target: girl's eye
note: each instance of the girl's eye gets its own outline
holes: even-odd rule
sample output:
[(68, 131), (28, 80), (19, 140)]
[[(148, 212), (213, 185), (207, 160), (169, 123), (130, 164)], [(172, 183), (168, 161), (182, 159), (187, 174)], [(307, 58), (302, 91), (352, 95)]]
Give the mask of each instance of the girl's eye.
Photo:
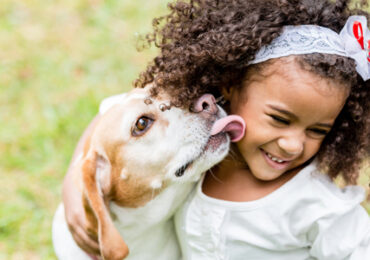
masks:
[(132, 129), (132, 135), (134, 136), (138, 136), (144, 134), (149, 128), (152, 124), (154, 120), (145, 116), (141, 117), (136, 121), (133, 131)]
[(309, 129), (309, 131), (310, 131), (316, 135), (325, 136), (328, 134), (328, 131), (323, 129)]
[(270, 116), (273, 120), (277, 122), (285, 125), (289, 125), (290, 123), (290, 121), (286, 119), (279, 116), (274, 115), (270, 115)]

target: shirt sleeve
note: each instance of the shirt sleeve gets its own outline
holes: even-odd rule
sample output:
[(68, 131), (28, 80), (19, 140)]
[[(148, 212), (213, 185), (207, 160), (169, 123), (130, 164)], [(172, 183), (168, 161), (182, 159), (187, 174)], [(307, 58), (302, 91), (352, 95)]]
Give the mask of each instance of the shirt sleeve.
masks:
[(359, 203), (349, 203), (351, 202), (343, 203), (341, 206), (336, 205), (327, 210), (312, 226), (309, 232), (309, 236), (311, 237), (312, 245), (310, 251), (310, 255), (320, 260), (361, 260), (370, 259), (370, 218), (367, 212)]

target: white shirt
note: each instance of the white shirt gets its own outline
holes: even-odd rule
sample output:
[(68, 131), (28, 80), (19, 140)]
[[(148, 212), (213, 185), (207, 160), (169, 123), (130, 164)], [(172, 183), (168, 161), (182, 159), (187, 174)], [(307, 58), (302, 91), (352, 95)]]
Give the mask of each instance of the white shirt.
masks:
[(364, 190), (357, 186), (349, 186), (344, 189), (337, 188), (326, 175), (317, 172), (314, 162), (299, 172), (295, 177), (281, 187), (270, 194), (258, 200), (246, 202), (235, 202), (222, 200), (209, 197), (202, 192), (202, 180), (190, 195), (187, 201), (178, 211), (175, 217), (176, 229), (183, 255), (183, 260), (216, 260), (220, 259), (237, 260), (304, 260), (308, 259), (333, 260), (341, 259), (362, 260), (370, 259), (370, 219), (368, 214), (359, 204), (364, 198)]

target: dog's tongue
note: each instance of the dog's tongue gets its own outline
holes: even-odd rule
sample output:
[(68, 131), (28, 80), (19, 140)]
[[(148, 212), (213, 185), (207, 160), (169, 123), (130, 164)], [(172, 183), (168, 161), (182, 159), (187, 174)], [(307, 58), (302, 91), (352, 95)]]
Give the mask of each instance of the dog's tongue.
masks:
[(227, 132), (230, 136), (232, 142), (236, 142), (240, 140), (244, 136), (245, 128), (245, 123), (243, 119), (239, 116), (235, 115), (231, 115), (220, 119), (215, 122), (213, 126), (211, 131), (211, 135), (215, 135), (221, 132)]

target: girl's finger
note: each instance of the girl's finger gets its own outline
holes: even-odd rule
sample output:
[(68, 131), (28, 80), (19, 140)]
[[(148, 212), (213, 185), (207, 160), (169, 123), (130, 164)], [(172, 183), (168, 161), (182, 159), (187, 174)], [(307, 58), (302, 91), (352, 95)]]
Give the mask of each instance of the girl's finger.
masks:
[(98, 255), (100, 254), (99, 244), (95, 240), (88, 236), (88, 235), (82, 228), (78, 227), (77, 227), (75, 231), (74, 233), (73, 231), (73, 237), (78, 245), (80, 247), (86, 252), (91, 254)]

